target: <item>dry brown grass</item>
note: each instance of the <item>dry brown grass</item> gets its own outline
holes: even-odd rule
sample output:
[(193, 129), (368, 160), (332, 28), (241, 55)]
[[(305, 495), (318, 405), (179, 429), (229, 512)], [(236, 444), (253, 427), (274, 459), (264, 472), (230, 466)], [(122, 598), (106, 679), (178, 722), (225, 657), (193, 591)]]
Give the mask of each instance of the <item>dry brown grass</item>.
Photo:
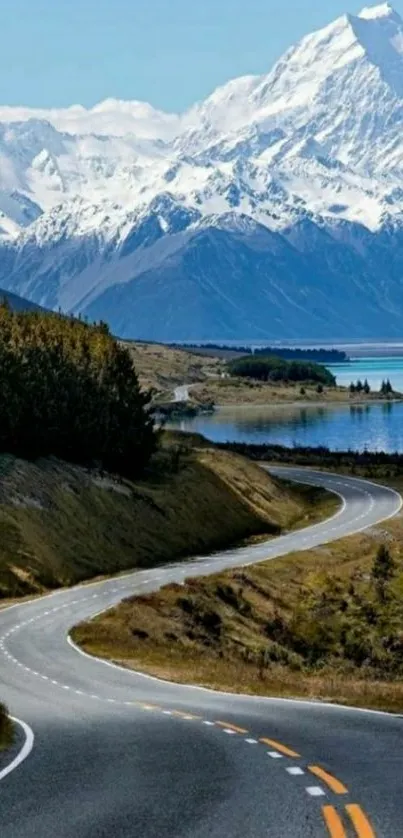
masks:
[(302, 384), (282, 383), (268, 383), (250, 380), (243, 378), (222, 378), (218, 379), (209, 379), (196, 385), (192, 389), (192, 398), (201, 402), (213, 402), (218, 405), (227, 406), (251, 405), (268, 407), (285, 404), (341, 404), (362, 405), (376, 401), (383, 400), (378, 393), (364, 394), (350, 394), (349, 389), (343, 387), (325, 388), (323, 393), (319, 394), (315, 386)]
[(185, 384), (204, 381), (207, 376), (220, 374), (222, 367), (222, 361), (214, 357), (203, 357), (178, 349), (156, 344), (146, 344), (127, 342), (126, 346), (130, 353), (141, 384), (145, 388), (153, 390), (155, 396), (171, 398), (175, 387)]
[(151, 566), (228, 546), (249, 537), (271, 533), (294, 526), (313, 511), (312, 499), (273, 480), (254, 464), (238, 456), (210, 448), (202, 439), (172, 433), (164, 435), (162, 448), (156, 457), (146, 479), (133, 483), (127, 480), (117, 483), (96, 473), (51, 459), (31, 463), (9, 456), (0, 457), (0, 599), (41, 592), (58, 586), (69, 585), (100, 575), (110, 574), (134, 568)]
[[(313, 602), (317, 604), (325, 592), (328, 599), (322, 603), (315, 631), (329, 620), (326, 608), (335, 590), (342, 603), (350, 598), (351, 630), (373, 630), (360, 624), (360, 609), (351, 609), (351, 597), (361, 603), (360, 608), (378, 608), (382, 624), (379, 630), (388, 638), (392, 634), (398, 641), (403, 630), (402, 612), (403, 570), (403, 514), (376, 528), (330, 545), (240, 570), (188, 581), (185, 587), (171, 585), (154, 595), (129, 599), (112, 611), (76, 628), (74, 637), (87, 651), (116, 660), (128, 666), (169, 679), (238, 692), (318, 699), (399, 712), (403, 712), (403, 685), (400, 669), (382, 671), (367, 663), (358, 665), (340, 656), (340, 650), (334, 651), (313, 664), (296, 653), (291, 640), (274, 641), (272, 629), (276, 620), (291, 625), (293, 616), (301, 614), (305, 620)], [(396, 563), (396, 573), (387, 603), (380, 608), (369, 581), (372, 563), (379, 544), (387, 544)], [(385, 650), (385, 667), (391, 665), (391, 655)], [(306, 640), (309, 648), (311, 626), (308, 619)]]

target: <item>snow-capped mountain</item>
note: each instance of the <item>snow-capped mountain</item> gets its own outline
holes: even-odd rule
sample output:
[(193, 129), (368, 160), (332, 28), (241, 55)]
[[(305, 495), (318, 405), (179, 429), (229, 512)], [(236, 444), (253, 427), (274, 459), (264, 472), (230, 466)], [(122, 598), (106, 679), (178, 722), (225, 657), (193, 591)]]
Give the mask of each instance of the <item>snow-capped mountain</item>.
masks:
[(108, 319), (115, 331), (126, 336), (170, 340), (234, 338), (392, 336), (403, 332), (403, 21), (388, 3), (365, 9), (357, 16), (347, 14), (292, 47), (266, 76), (248, 76), (229, 82), (185, 114), (164, 114), (143, 103), (108, 100), (87, 111), (82, 106), (46, 111), (0, 106), (0, 285), (44, 305)]

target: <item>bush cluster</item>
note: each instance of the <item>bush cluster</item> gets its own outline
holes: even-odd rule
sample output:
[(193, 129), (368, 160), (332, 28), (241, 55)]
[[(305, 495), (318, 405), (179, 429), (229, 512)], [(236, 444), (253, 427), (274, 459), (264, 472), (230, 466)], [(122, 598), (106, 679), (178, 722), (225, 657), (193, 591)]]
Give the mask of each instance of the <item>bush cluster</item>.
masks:
[(371, 671), (372, 676), (394, 678), (403, 674), (403, 642), (402, 621), (403, 617), (402, 594), (403, 577), (387, 546), (382, 543), (374, 557), (370, 574), (356, 573), (345, 579), (336, 577), (332, 574), (312, 575), (297, 605), (289, 615), (275, 615), (266, 625), (266, 634), (275, 643), (298, 656), (302, 664), (308, 667), (321, 668), (328, 665), (354, 667)]
[(228, 362), (227, 366), (230, 376), (252, 378), (260, 381), (283, 382), (310, 382), (331, 387), (336, 385), (336, 379), (327, 368), (313, 362), (295, 361), (288, 361), (277, 357), (247, 356)]

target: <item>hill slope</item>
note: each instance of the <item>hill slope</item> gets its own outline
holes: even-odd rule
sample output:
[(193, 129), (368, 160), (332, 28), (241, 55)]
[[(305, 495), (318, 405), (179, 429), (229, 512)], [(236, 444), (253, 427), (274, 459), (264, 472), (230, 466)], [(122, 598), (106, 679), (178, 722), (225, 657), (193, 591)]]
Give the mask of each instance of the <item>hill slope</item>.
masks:
[(0, 463), (0, 597), (18, 596), (83, 581), (97, 575), (150, 566), (222, 547), (256, 534), (270, 534), (321, 514), (333, 501), (323, 496), (292, 489), (273, 480), (258, 467), (238, 456), (210, 449), (203, 440), (174, 435), (167, 437), (145, 480), (136, 482), (116, 480), (106, 474), (87, 470), (51, 458), (32, 463), (3, 454)]
[[(113, 609), (75, 628), (73, 636), (88, 652), (165, 679), (230, 691), (325, 700), (401, 713), (403, 706), (403, 649), (401, 629), (403, 614), (402, 600), (403, 568), (402, 550), (403, 518), (398, 516), (366, 531), (305, 552), (298, 552), (269, 562), (209, 576), (187, 579), (184, 586), (171, 584), (152, 594), (130, 597)], [(386, 547), (390, 564), (378, 565), (379, 550), (385, 556)]]

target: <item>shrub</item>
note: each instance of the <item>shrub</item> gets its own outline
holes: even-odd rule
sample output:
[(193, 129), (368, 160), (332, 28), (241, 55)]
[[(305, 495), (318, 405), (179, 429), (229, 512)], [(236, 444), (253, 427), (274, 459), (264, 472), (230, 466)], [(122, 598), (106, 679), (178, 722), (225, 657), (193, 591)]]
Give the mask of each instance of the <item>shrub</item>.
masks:
[(374, 581), (378, 596), (381, 601), (385, 601), (386, 589), (386, 585), (393, 577), (395, 572), (396, 566), (387, 546), (383, 544), (379, 546), (379, 547), (373, 563), (371, 574), (373, 581)]

